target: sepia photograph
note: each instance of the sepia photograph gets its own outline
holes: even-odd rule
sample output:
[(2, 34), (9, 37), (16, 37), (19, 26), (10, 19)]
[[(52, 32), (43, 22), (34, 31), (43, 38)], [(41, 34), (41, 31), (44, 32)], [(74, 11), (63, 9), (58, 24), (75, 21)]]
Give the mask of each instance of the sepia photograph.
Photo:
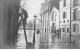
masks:
[(80, 0), (0, 0), (0, 49), (80, 49), (80, 38), (79, 40), (80, 36)]

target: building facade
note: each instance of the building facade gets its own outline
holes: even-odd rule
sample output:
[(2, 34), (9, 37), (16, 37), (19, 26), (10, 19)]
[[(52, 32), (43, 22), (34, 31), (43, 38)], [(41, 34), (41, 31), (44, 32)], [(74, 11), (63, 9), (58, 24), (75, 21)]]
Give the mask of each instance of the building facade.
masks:
[(42, 39), (41, 37), (41, 42), (45, 42), (43, 43), (47, 44), (48, 40), (49, 26), (49, 0), (45, 0), (45, 1), (46, 2), (42, 3), (41, 10), (41, 19), (42, 23), (41, 21), (42, 31), (41, 35)]
[[(51, 13), (54, 6), (59, 8), (59, 0), (46, 0), (44, 1), (46, 2), (42, 3), (41, 8), (41, 27), (42, 25), (41, 33), (42, 31), (41, 38), (42, 40), (40, 41), (45, 41), (45, 43), (48, 44), (51, 31), (50, 22), (50, 13)], [(48, 46), (49, 45), (47, 45), (47, 46)]]
[(58, 10), (55, 6), (52, 10), (51, 14), (50, 15), (50, 26), (51, 32), (52, 34), (56, 34), (57, 32), (55, 31), (59, 30), (59, 8)]
[(60, 0), (59, 7), (60, 5), (59, 9), (60, 17), (60, 30), (62, 36), (64, 34), (69, 35), (70, 31), (70, 0)]
[[(19, 8), (20, 0), (0, 0), (0, 24), (1, 22), (0, 27), (0, 47), (1, 49), (5, 48), (9, 49), (8, 48), (16, 48), (15, 44), (16, 39), (17, 35), (17, 27), (19, 14), (19, 10), (20, 6)], [(14, 47), (14, 46), (15, 46), (15, 47)]]
[(80, 28), (80, 0), (71, 0), (72, 4), (71, 2), (71, 13), (72, 11), (71, 16), (71, 27), (72, 25), (71, 29), (73, 29), (71, 31), (72, 35), (76, 35), (80, 34), (80, 30), (79, 32)]

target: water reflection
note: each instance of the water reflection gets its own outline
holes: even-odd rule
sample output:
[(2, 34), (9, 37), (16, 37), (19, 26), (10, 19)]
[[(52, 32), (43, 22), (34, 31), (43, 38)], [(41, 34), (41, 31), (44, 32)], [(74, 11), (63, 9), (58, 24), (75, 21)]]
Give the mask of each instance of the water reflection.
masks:
[(80, 47), (80, 39), (76, 38), (73, 36), (72, 36), (70, 40), (70, 36), (66, 35), (63, 36), (59, 35), (50, 35), (52, 36), (51, 49), (57, 48), (66, 49), (79, 49)]
[[(38, 39), (40, 35), (36, 35), (36, 39), (37, 37), (36, 41), (36, 45), (35, 45), (32, 44), (28, 46), (24, 45), (26, 44), (25, 41), (24, 34), (23, 33), (19, 33), (18, 40), (17, 38), (18, 42), (17, 43), (18, 47), (17, 48), (27, 49), (25, 48), (30, 49), (34, 49), (35, 47), (36, 46), (37, 48), (44, 49), (56, 49), (54, 48), (59, 49), (80, 49), (80, 38), (79, 38), (76, 36), (71, 36), (71, 39), (70, 38), (70, 36), (68, 35), (62, 35), (64, 36), (58, 35), (50, 35), (51, 37), (50, 36), (51, 41), (49, 43), (48, 41), (48, 46), (47, 46), (47, 42), (43, 42), (39, 44), (40, 40), (41, 39)], [(37, 47), (38, 46), (40, 46), (41, 44), (41, 47)], [(71, 42), (70, 44), (70, 40), (71, 40)]]

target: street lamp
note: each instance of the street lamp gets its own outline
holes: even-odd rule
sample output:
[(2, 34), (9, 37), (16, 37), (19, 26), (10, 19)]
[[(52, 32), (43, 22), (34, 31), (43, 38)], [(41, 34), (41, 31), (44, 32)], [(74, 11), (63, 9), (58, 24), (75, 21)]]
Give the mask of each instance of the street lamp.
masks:
[(36, 23), (36, 18), (37, 16), (35, 14), (34, 19), (34, 31), (33, 42), (35, 45), (35, 35)]

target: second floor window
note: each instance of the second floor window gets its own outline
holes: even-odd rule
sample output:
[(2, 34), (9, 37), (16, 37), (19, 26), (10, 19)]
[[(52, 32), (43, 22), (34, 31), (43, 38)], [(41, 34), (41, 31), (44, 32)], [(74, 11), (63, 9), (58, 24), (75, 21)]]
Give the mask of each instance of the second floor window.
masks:
[(63, 12), (63, 19), (66, 18), (66, 12)]
[(54, 15), (54, 11), (52, 14), (52, 22), (54, 19), (53, 20)]
[(78, 4), (78, 0), (73, 0), (73, 6), (77, 6)]
[(73, 20), (76, 20), (77, 18), (78, 13), (77, 9), (74, 9), (73, 12)]
[(65, 8), (66, 4), (66, 0), (64, 0), (64, 4), (63, 4)]

